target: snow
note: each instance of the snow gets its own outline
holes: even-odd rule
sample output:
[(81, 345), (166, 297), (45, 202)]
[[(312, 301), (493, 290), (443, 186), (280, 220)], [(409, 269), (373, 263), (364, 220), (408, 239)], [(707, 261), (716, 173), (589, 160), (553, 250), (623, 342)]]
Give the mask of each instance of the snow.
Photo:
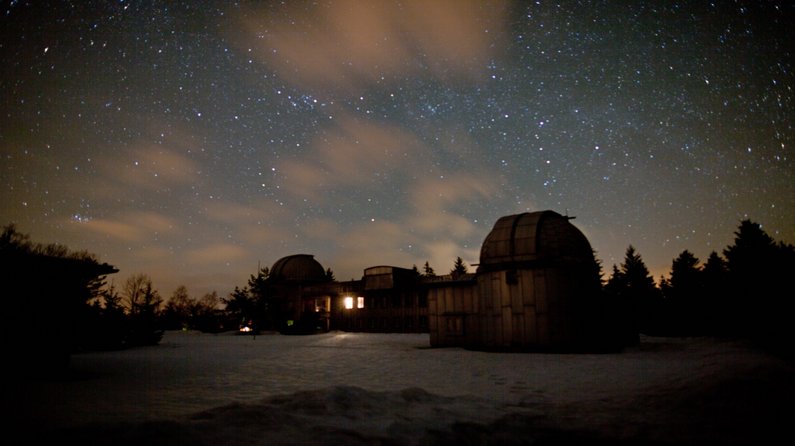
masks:
[(473, 444), (556, 444), (598, 440), (669, 444), (743, 444), (786, 432), (793, 413), (793, 363), (755, 350), (742, 342), (702, 338), (642, 338), (641, 345), (613, 354), (494, 353), (452, 348), (430, 349), (428, 334), (373, 334), (336, 332), (307, 336), (208, 334), (193, 332), (167, 332), (160, 345), (121, 351), (80, 353), (73, 356), (69, 376), (64, 379), (26, 379), (9, 384), (3, 395), (13, 426), (28, 438), (106, 444)]

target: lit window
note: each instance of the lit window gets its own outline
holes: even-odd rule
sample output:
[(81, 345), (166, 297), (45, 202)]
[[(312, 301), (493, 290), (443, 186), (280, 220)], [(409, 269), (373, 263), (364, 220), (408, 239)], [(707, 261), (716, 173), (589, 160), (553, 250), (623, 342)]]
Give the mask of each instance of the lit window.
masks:
[(351, 297), (345, 297), (344, 300), (344, 305), (345, 309), (352, 309), (353, 307), (353, 298)]
[(357, 300), (357, 308), (361, 309), (364, 308), (364, 297), (358, 297)]

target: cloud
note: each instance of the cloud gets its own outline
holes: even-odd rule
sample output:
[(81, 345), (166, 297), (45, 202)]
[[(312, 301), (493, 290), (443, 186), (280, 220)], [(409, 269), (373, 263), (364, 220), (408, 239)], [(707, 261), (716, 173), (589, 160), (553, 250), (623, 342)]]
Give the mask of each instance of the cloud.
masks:
[(492, 177), (483, 173), (451, 173), (440, 177), (426, 178), (412, 185), (411, 202), (414, 207), (415, 216), (412, 220), (412, 225), (421, 232), (442, 233), (457, 237), (466, 237), (472, 234), (475, 227), (472, 222), (462, 215), (472, 203), (487, 201), (498, 190)]
[(196, 162), (184, 155), (158, 145), (135, 148), (127, 155), (128, 161), (121, 164), (117, 157), (112, 166), (107, 166), (108, 173), (126, 186), (147, 190), (155, 190), (193, 183), (199, 178), (198, 172), (201, 170)]
[(380, 186), (386, 181), (394, 185), (404, 174), (406, 166), (424, 151), (428, 150), (413, 132), (398, 126), (382, 123), (361, 120), (347, 115), (341, 115), (311, 142), (311, 151), (301, 159), (286, 161), (279, 169), (284, 182), (284, 189), (297, 197), (318, 200), (326, 193), (351, 187)]
[(126, 220), (136, 222), (144, 229), (150, 232), (158, 234), (170, 233), (178, 230), (179, 224), (173, 219), (158, 213), (152, 212), (137, 212), (128, 214)]
[(279, 6), (270, 5), (257, 9), (249, 8), (239, 14), (235, 29), (230, 31), (230, 38), (247, 51), (251, 49), (263, 63), (285, 80), (297, 86), (311, 90), (316, 94), (334, 92), (350, 95), (362, 90), (363, 86), (379, 84), (392, 77), (430, 73), (443, 81), (472, 81), (481, 79), (489, 62), (504, 45), (505, 33), (509, 2), (483, 2), (475, 0), (413, 0), (398, 2), (336, 0), (309, 6), (302, 2)]
[(273, 219), (273, 211), (279, 208), (276, 206), (269, 206), (259, 203), (255, 206), (251, 206), (229, 201), (206, 200), (202, 206), (203, 210), (203, 214), (208, 220), (225, 223), (235, 223), (246, 222), (253, 223), (267, 221)]
[[(345, 228), (346, 230), (337, 235), (338, 247), (334, 251), (336, 256), (332, 259), (335, 271), (348, 272), (356, 277), (360, 277), (364, 267), (387, 264), (398, 266), (406, 266), (416, 262), (414, 256), (404, 250), (413, 243), (413, 236), (408, 233), (404, 225), (398, 222), (376, 220)], [(337, 276), (341, 280), (348, 280), (343, 276)]]
[(224, 225), (229, 236), (250, 246), (263, 248), (269, 244), (282, 242), (293, 236), (293, 225), (294, 215), (284, 207), (271, 200), (259, 200), (248, 205), (230, 201), (206, 200), (201, 206), (203, 216), (207, 221)]
[(124, 222), (105, 219), (93, 219), (79, 223), (80, 227), (84, 228), (89, 231), (103, 235), (112, 238), (129, 242), (140, 241), (143, 237), (143, 232), (140, 227)]
[(123, 215), (116, 219), (85, 219), (78, 222), (70, 219), (70, 223), (75, 223), (77, 228), (82, 228), (90, 232), (97, 233), (113, 239), (116, 239), (128, 242), (140, 242), (145, 240), (150, 237), (173, 232), (178, 229), (178, 225), (175, 220), (158, 213), (152, 212), (130, 212)]
[(440, 275), (449, 273), (453, 269), (455, 260), (459, 255), (463, 259), (469, 268), (469, 272), (474, 272), (473, 263), (479, 263), (479, 257), (480, 247), (465, 249), (459, 244), (451, 240), (440, 240), (438, 241), (429, 241), (426, 247), (429, 254), (428, 261), (430, 266), (434, 268), (436, 274)]
[(220, 265), (229, 262), (231, 262), (245, 258), (250, 253), (246, 249), (238, 245), (230, 243), (214, 243), (203, 247), (186, 251), (186, 257), (188, 263), (201, 265), (214, 264)]

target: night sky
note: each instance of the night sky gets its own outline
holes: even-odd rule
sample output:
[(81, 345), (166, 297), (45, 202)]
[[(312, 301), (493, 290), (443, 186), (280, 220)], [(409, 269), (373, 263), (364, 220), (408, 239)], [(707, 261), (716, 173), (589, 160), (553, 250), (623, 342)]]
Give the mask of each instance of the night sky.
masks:
[(111, 277), (119, 286), (130, 274), (147, 273), (165, 298), (181, 283), (195, 296), (215, 290), (223, 297), (262, 267), (290, 254), (310, 253), (341, 280), (361, 277), (364, 268), (381, 264), (421, 268), (427, 260), (437, 273), (448, 273), (457, 256), (477, 264), (481, 243), (499, 216), (548, 209), (570, 215), (589, 239), (607, 275), (632, 243), (656, 278), (670, 271), (671, 261), (686, 248), (702, 260), (731, 244), (741, 219), (758, 222), (776, 240), (795, 243), (795, 81), (793, 61), (795, 6), (791, 1), (712, 2), (601, 2), (329, 1), (303, 2), (2, 1), (2, 120), (0, 124), (0, 225), (13, 223), (36, 242), (63, 244), (73, 250), (86, 250), (122, 270)]

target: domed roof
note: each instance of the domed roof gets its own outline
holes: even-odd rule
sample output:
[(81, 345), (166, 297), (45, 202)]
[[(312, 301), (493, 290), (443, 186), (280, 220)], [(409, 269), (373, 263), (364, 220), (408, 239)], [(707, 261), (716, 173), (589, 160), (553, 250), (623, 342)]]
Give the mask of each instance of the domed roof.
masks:
[(539, 263), (568, 264), (593, 261), (593, 252), (587, 239), (582, 232), (570, 223), (570, 219), (550, 210), (504, 216), (498, 219), (493, 228), (484, 241), (481, 249), (479, 270), (484, 271), (514, 268), (520, 264), (527, 266)]
[(269, 278), (275, 281), (290, 281), (313, 282), (319, 282), (326, 281), (327, 277), (324, 269), (320, 263), (314, 259), (314, 255), (304, 254), (297, 254), (284, 257), (276, 261), (271, 268)]

